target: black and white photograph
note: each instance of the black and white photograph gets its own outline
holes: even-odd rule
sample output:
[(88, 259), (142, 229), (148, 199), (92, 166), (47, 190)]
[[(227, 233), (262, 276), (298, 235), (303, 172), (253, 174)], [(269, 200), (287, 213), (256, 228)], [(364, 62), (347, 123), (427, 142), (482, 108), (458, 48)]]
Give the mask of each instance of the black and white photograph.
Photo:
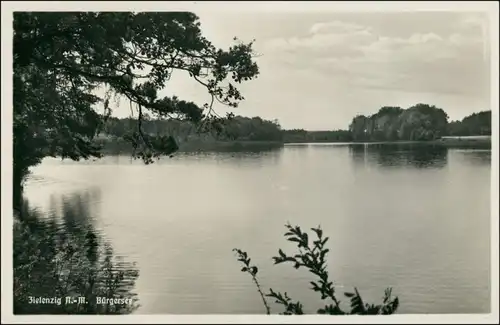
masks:
[(355, 322), (380, 323), (391, 322), (498, 323), (498, 2), (380, 2), (250, 1), (42, 2), (4, 1), (2, 9), (2, 323), (51, 321), (72, 323), (82, 319), (116, 322), (143, 322), (167, 320), (206, 322)]

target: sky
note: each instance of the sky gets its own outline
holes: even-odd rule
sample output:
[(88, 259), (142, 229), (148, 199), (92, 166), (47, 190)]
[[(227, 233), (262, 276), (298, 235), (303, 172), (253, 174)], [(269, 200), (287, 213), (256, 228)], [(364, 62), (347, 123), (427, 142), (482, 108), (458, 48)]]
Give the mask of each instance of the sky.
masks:
[[(490, 61), (489, 22), (487, 14), (475, 12), (337, 12), (236, 12), (194, 11), (200, 18), (202, 32), (215, 46), (225, 48), (232, 44), (235, 36), (244, 41), (255, 39), (254, 49), (260, 56), (256, 59), (260, 69), (259, 77), (238, 86), (245, 98), (233, 112), (237, 115), (258, 116), (267, 119), (277, 119), (284, 129), (301, 128), (311, 130), (346, 129), (355, 115), (376, 113), (381, 106), (397, 106), (407, 108), (418, 103), (432, 104), (444, 109), (452, 120), (460, 119), (474, 112), (490, 109)], [(176, 72), (161, 95), (176, 95), (180, 98), (202, 105), (210, 99), (205, 89), (182, 72)], [(131, 114), (128, 105), (121, 105), (113, 115), (124, 116)], [(215, 104), (216, 112), (225, 113), (229, 108)]]

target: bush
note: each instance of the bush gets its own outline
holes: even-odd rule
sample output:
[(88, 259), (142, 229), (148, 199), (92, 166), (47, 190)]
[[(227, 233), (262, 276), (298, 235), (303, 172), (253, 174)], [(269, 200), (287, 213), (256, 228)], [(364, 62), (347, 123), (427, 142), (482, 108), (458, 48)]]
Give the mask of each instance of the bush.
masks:
[[(284, 253), (280, 248), (278, 252), (279, 256), (273, 257), (274, 264), (288, 263), (292, 263), (295, 269), (303, 267), (307, 269), (319, 279), (310, 282), (312, 286), (310, 289), (320, 294), (322, 300), (330, 300), (330, 303), (317, 310), (317, 314), (342, 315), (389, 315), (395, 313), (399, 305), (399, 301), (398, 297), (392, 298), (392, 288), (385, 289), (383, 301), (380, 305), (369, 304), (364, 302), (356, 287), (353, 292), (345, 292), (344, 295), (350, 299), (350, 310), (346, 311), (341, 308), (340, 302), (335, 295), (335, 290), (332, 281), (329, 280), (329, 275), (327, 270), (326, 257), (329, 250), (325, 247), (328, 237), (323, 238), (323, 230), (319, 227), (310, 229), (316, 234), (317, 239), (313, 241), (311, 247), (309, 236), (306, 232), (303, 232), (299, 226), (292, 227), (289, 223), (285, 227), (289, 230), (284, 234), (288, 241), (297, 243), (298, 252), (292, 256)], [(283, 305), (286, 310), (280, 314), (289, 315), (304, 315), (303, 306), (299, 301), (295, 302), (288, 296), (286, 292), (283, 294), (270, 289), (268, 294), (263, 293), (257, 278), (258, 268), (250, 264), (251, 260), (246, 252), (239, 249), (233, 249), (237, 253), (238, 259), (243, 265), (241, 271), (249, 274), (256, 285), (266, 310), (267, 315), (272, 313), (265, 297), (274, 298), (277, 303)]]

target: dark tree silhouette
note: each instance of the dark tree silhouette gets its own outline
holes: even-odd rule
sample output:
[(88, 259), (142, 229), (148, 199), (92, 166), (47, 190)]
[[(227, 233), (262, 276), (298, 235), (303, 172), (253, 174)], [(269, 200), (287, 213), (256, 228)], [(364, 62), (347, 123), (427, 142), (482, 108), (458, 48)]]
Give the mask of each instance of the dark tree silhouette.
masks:
[(395, 141), (399, 140), (412, 141), (423, 141), (439, 139), (442, 136), (447, 134), (448, 116), (443, 110), (432, 105), (423, 104), (419, 103), (407, 109), (403, 109), (399, 107), (383, 107), (376, 113), (370, 116), (361, 115), (354, 117), (349, 127), (352, 137), (354, 141)]
[[(226, 50), (217, 48), (202, 35), (199, 19), (195, 14), (187, 12), (17, 12), (14, 15), (13, 60), (14, 105), (13, 109), (14, 155), (14, 186), (18, 193), (22, 190), (23, 179), (30, 167), (37, 164), (46, 156), (59, 156), (76, 160), (101, 156), (99, 149), (92, 140), (102, 128), (106, 119), (111, 114), (110, 103), (113, 94), (125, 97), (137, 114), (134, 128), (127, 138), (136, 150), (134, 155), (149, 163), (162, 155), (167, 155), (178, 149), (172, 137), (155, 138), (143, 132), (142, 123), (146, 112), (163, 119), (186, 119), (205, 126), (218, 119), (212, 107), (215, 100), (235, 108), (243, 98), (235, 85), (258, 76), (259, 70), (253, 59), (252, 42), (246, 44), (238, 42)], [(158, 92), (164, 88), (174, 71), (181, 71), (188, 74), (196, 82), (205, 87), (211, 100), (201, 108), (191, 102), (172, 97), (158, 98)], [(95, 94), (98, 89), (105, 89), (105, 95), (100, 97)], [(94, 109), (98, 104), (102, 106), (104, 113), (99, 113)]]
[(448, 132), (450, 136), (476, 136), (491, 135), (492, 122), (491, 119), (491, 110), (487, 111), (483, 111), (469, 115), (464, 118), (460, 121), (454, 121), (449, 124), (448, 128)]

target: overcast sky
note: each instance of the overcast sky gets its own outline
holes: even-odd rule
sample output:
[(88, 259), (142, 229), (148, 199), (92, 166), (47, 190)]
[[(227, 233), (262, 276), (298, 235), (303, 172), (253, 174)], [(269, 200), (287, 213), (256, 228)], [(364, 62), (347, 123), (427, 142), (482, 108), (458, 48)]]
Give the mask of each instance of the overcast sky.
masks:
[[(346, 128), (355, 114), (373, 114), (382, 106), (399, 106), (406, 108), (417, 103), (429, 103), (444, 109), (452, 120), (460, 119), (471, 113), (490, 108), (490, 67), (488, 25), (488, 16), (476, 13), (458, 12), (355, 13), (269, 12), (248, 13), (220, 12), (195, 12), (199, 15), (204, 35), (218, 47), (228, 47), (235, 35), (246, 42), (256, 38), (255, 50), (262, 55), (257, 59), (261, 72), (259, 78), (239, 86), (246, 99), (233, 113), (246, 116), (260, 116), (267, 119), (278, 119), (283, 128), (302, 128), (312, 130)], [(183, 72), (177, 72), (172, 78), (163, 95), (177, 94), (182, 99), (191, 100), (201, 105), (209, 100), (205, 89), (191, 80)], [(129, 114), (128, 105), (115, 112), (121, 116)], [(218, 112), (225, 112), (226, 107), (216, 106)]]

